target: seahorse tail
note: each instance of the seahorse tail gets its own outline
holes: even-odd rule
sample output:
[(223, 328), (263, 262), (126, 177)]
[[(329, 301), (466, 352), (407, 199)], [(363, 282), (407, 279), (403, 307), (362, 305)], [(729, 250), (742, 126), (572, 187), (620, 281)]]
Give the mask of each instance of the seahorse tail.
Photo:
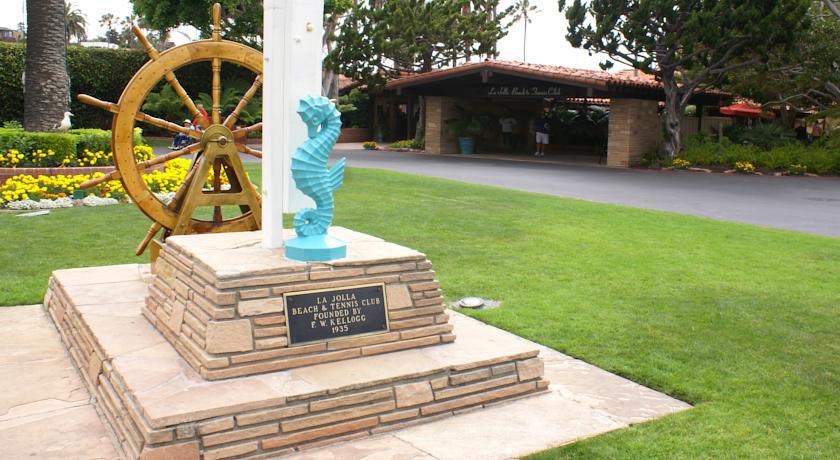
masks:
[(333, 218), (333, 207), (321, 208), (316, 209), (310, 208), (304, 208), (297, 212), (294, 219), (294, 225), (297, 236), (301, 237), (312, 236), (322, 234), (326, 234), (329, 226)]

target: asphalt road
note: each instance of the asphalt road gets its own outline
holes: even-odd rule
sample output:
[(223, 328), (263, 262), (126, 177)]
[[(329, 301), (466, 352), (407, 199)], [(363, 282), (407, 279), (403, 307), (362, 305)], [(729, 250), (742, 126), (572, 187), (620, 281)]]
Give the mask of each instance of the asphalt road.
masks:
[[(330, 160), (346, 156), (349, 166), (389, 170), (566, 197), (673, 212), (836, 237), (840, 237), (840, 178), (750, 176), (622, 169), (585, 164), (561, 164), (540, 162), (523, 157), (524, 162), (452, 155), (439, 156), (413, 153), (370, 151), (338, 147)], [(254, 161), (250, 156), (243, 155), (244, 161)]]
[(335, 159), (346, 155), (349, 166), (382, 169), (559, 196), (659, 210), (831, 236), (840, 238), (840, 178), (752, 176), (620, 169), (581, 164), (549, 164), (532, 161), (516, 161), (470, 158), (454, 155), (439, 156), (422, 154), (339, 149), (334, 154)]

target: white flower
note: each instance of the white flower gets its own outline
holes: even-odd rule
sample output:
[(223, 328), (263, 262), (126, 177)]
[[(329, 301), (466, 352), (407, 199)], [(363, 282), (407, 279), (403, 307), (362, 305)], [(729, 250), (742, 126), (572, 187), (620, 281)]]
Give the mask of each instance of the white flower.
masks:
[(68, 208), (73, 207), (73, 203), (71, 199), (67, 197), (63, 198), (59, 198), (54, 200), (47, 199), (43, 199), (37, 202), (29, 199), (25, 200), (14, 201), (7, 204), (8, 209), (15, 210), (28, 210), (47, 209)]
[(164, 204), (167, 205), (171, 202), (175, 195), (175, 192), (160, 193), (154, 192), (154, 196)]
[(118, 204), (118, 200), (111, 198), (104, 198), (98, 197), (94, 195), (89, 195), (81, 200), (84, 206), (98, 206), (111, 205)]

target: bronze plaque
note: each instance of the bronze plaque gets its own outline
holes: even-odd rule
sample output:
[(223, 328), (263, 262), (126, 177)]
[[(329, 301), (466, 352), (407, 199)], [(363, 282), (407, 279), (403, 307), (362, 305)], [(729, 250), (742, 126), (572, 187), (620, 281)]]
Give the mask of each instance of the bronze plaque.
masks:
[(375, 284), (311, 291), (289, 293), (284, 295), (285, 309), (289, 346), (388, 332), (387, 306), (384, 283)]

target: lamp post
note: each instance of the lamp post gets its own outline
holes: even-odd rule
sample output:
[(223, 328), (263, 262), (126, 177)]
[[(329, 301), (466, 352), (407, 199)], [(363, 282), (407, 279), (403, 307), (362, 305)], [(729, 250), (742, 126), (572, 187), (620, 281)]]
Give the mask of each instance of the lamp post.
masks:
[(320, 95), (321, 85), (323, 19), (323, 0), (265, 0), (264, 5), (264, 71), (263, 104), (263, 137), (262, 208), (263, 248), (281, 248), (283, 244), (283, 212), (294, 212), (303, 207), (310, 206), (311, 201), (297, 190), (290, 176), (290, 161), (295, 149), (307, 140), (307, 129), (296, 113), (298, 103), (303, 97)]

